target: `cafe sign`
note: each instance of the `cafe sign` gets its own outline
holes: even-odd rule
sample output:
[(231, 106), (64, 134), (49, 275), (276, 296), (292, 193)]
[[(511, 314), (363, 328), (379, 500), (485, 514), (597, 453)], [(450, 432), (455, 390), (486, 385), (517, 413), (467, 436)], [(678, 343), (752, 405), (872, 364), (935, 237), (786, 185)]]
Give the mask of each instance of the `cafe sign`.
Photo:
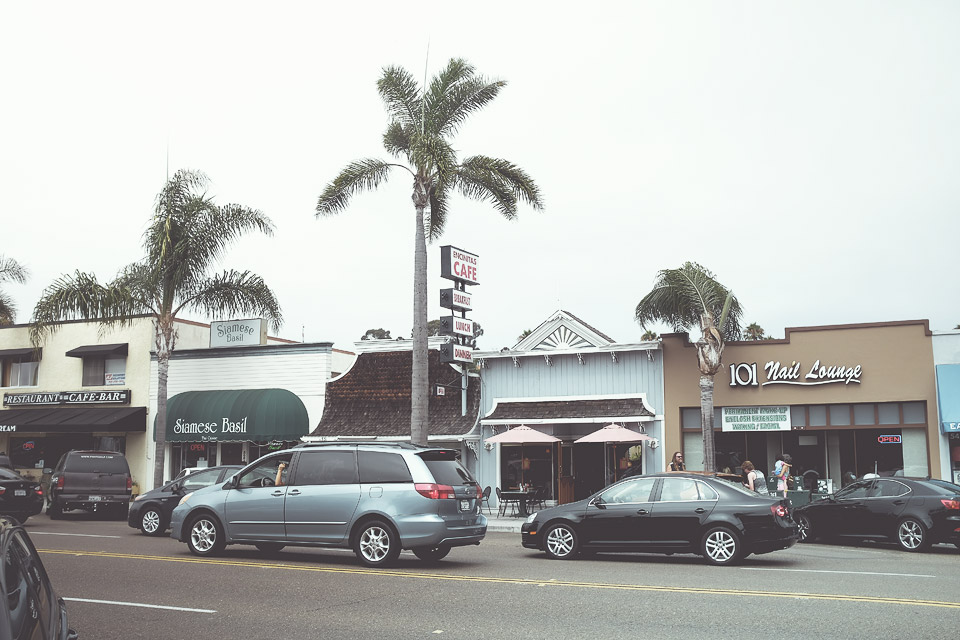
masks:
[(789, 406), (759, 406), (755, 407), (722, 407), (721, 428), (723, 432), (750, 431), (787, 431), (791, 430), (790, 410)]
[(47, 406), (101, 404), (129, 404), (131, 399), (131, 390), (118, 390), (114, 391), (71, 391), (28, 393), (4, 393), (3, 404), (8, 407), (17, 406)]
[(758, 363), (738, 363), (729, 365), (731, 387), (778, 385), (815, 386), (830, 384), (839, 384), (848, 385), (861, 383), (862, 368), (859, 364), (827, 363), (817, 359), (808, 367), (799, 361), (793, 361), (788, 364), (777, 361), (768, 361), (763, 367), (763, 381), (758, 374)]

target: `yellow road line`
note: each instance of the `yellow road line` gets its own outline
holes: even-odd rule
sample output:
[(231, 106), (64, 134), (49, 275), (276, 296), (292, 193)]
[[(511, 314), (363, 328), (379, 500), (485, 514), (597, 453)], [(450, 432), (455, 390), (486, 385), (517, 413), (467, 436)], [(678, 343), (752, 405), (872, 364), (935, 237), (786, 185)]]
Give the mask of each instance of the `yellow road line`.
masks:
[(758, 597), (880, 604), (889, 604), (960, 609), (960, 602), (836, 594), (757, 591), (695, 587), (621, 584), (613, 583), (581, 582), (500, 577), (493, 577), (440, 574), (384, 569), (326, 567), (307, 565), (296, 565), (273, 562), (232, 560), (223, 558), (175, 557), (104, 552), (77, 551), (54, 549), (38, 549), (43, 553), (64, 555), (186, 563), (317, 572), (399, 577), (404, 578), (538, 586), (550, 586), (633, 591)]

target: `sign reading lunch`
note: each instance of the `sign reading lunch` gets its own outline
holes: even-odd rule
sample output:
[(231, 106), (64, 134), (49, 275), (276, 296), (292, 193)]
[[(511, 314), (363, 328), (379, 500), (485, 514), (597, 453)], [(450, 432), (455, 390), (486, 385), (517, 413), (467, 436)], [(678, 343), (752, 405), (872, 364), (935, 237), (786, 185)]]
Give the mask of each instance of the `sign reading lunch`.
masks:
[(791, 427), (789, 406), (761, 406), (757, 407), (722, 407), (721, 427), (723, 432), (742, 431), (789, 431)]

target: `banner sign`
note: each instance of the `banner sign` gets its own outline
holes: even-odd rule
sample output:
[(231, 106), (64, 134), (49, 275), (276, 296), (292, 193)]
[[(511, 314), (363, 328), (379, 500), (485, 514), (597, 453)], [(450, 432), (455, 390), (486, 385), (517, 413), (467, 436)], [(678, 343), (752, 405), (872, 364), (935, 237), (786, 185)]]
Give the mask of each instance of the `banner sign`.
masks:
[(721, 427), (723, 432), (744, 431), (787, 431), (791, 429), (790, 406), (762, 406), (758, 407), (722, 407)]
[(129, 404), (131, 399), (131, 390), (119, 390), (115, 391), (71, 391), (28, 393), (4, 393), (3, 404), (8, 407), (17, 406), (44, 406), (98, 404)]

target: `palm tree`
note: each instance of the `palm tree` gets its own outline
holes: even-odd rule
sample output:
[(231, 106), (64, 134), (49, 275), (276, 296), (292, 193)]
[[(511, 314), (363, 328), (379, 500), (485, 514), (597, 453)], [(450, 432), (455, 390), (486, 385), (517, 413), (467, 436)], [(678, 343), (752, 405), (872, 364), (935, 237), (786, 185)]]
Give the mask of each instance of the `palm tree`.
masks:
[(277, 301), (260, 276), (247, 271), (229, 270), (210, 275), (212, 265), (221, 259), (228, 246), (247, 231), (258, 231), (272, 236), (274, 224), (259, 211), (235, 204), (219, 206), (203, 191), (208, 179), (202, 173), (182, 170), (168, 180), (156, 201), (154, 216), (143, 237), (144, 260), (124, 267), (112, 282), (101, 284), (93, 274), (78, 272), (62, 276), (45, 290), (35, 308), (31, 337), (37, 347), (56, 329), (59, 321), (79, 318), (99, 321), (103, 325), (129, 325), (136, 316), (149, 315), (153, 316), (158, 364), (158, 385), (154, 486), (159, 486), (163, 479), (169, 357), (175, 347), (177, 337), (175, 323), (181, 313), (190, 312), (219, 316), (241, 313), (257, 314), (270, 320), (275, 331), (283, 321)]
[[(29, 275), (28, 270), (13, 259), (0, 255), (0, 283), (9, 282), (24, 283)], [(15, 322), (16, 312), (15, 306), (11, 297), (0, 289), (0, 326), (12, 324)]]
[(412, 196), (415, 213), (412, 376), (411, 385), (411, 442), (426, 445), (429, 431), (428, 417), (427, 264), (426, 243), (442, 236), (448, 214), (451, 192), (456, 191), (471, 199), (489, 202), (504, 218), (516, 219), (518, 201), (523, 201), (539, 211), (543, 206), (538, 187), (526, 172), (507, 160), (478, 155), (459, 160), (451, 139), (467, 117), (493, 100), (507, 83), (478, 76), (473, 66), (461, 59), (451, 59), (446, 67), (434, 77), (429, 86), (421, 88), (412, 74), (399, 67), (386, 67), (376, 86), (391, 118), (382, 139), (386, 151), (402, 162), (395, 163), (369, 158), (351, 162), (324, 189), (316, 206), (317, 217), (343, 212), (354, 194), (375, 189), (386, 180), (393, 169), (406, 170), (412, 178)]
[(747, 326), (744, 331), (745, 336), (747, 340), (755, 341), (768, 339), (763, 329), (759, 324), (754, 322)]
[(645, 330), (641, 337), (641, 340), (646, 341), (653, 341), (658, 340), (659, 336), (655, 331), (649, 330)]
[(704, 470), (714, 471), (715, 463), (713, 423), (714, 419), (713, 392), (715, 375), (720, 370), (724, 341), (740, 338), (742, 309), (731, 291), (718, 282), (713, 273), (696, 263), (686, 262), (679, 268), (659, 271), (653, 290), (636, 305), (635, 319), (644, 326), (649, 322), (660, 321), (671, 325), (675, 331), (687, 331), (698, 326), (702, 334), (697, 344), (700, 374), (701, 425), (703, 434)]

